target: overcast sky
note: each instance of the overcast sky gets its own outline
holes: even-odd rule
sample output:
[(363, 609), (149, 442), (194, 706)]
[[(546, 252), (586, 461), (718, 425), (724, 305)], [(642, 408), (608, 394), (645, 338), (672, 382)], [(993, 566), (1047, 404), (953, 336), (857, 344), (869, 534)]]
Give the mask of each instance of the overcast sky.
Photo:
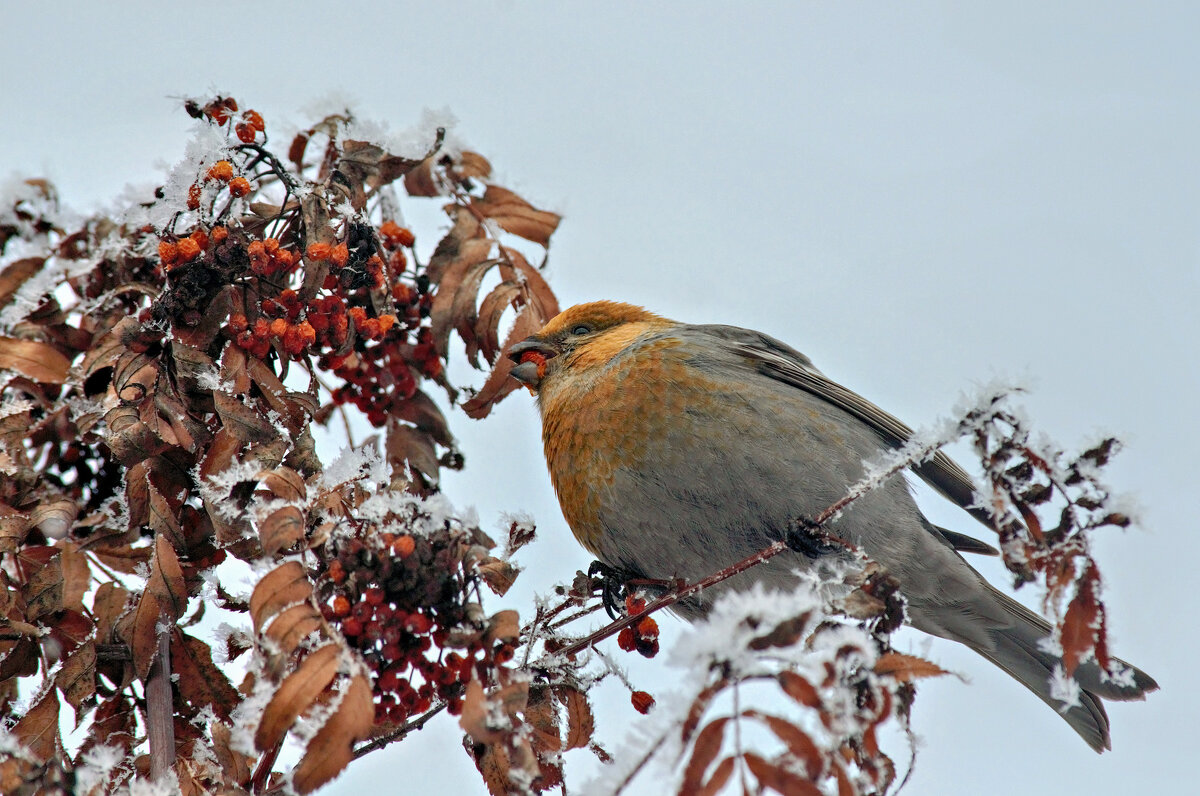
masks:
[[(275, 130), (312, 121), (300, 109), (328, 95), (354, 97), (360, 115), (405, 129), (427, 108), (450, 108), (460, 138), (492, 160), (501, 183), (566, 216), (551, 251), (551, 283), (565, 305), (600, 298), (629, 300), (682, 320), (761, 328), (809, 354), (826, 373), (919, 427), (947, 413), (961, 392), (995, 376), (1018, 378), (1033, 388), (1023, 402), (1041, 429), (1072, 448), (1106, 431), (1128, 441), (1109, 478), (1144, 507), (1145, 527), (1097, 539), (1116, 652), (1151, 672), (1164, 688), (1146, 703), (1111, 706), (1114, 751), (1098, 758), (1037, 699), (970, 651), (908, 633), (904, 643), (970, 678), (922, 683), (914, 717), (922, 742), (910, 794), (1120, 794), (1193, 788), (1198, 687), (1185, 679), (1199, 652), (1194, 590), (1198, 545), (1200, 346), (1200, 6), (1193, 3), (545, 3), (229, 4), (101, 3), (6, 3), (0, 63), (0, 174), (48, 176), (71, 206), (87, 211), (181, 157), (190, 123), (173, 98), (218, 89), (261, 111)], [(452, 416), (469, 468), (446, 483), (454, 500), (477, 507), (486, 528), (496, 529), (501, 511), (530, 511), (541, 528), (520, 587), (541, 592), (589, 562), (565, 528), (541, 461), (538, 422), (529, 397), (516, 394), (483, 424)], [(449, 720), (353, 766), (328, 792), (485, 793)], [(638, 718), (617, 688), (600, 716), (600, 740), (615, 749)], [(975, 534), (971, 519), (930, 502), (929, 516), (941, 524)], [(674, 675), (658, 660), (638, 670), (651, 691), (665, 690)], [(590, 763), (568, 758), (578, 776)]]

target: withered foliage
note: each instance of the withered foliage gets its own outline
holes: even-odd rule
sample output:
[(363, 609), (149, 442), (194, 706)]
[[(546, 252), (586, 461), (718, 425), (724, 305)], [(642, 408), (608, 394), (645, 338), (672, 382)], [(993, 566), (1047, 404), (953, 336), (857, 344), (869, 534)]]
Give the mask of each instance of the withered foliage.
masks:
[[(479, 605), (477, 563), (490, 564), (490, 541), (448, 516), (430, 517), (420, 499), (436, 491), (441, 466), (462, 466), (445, 418), (422, 387), (430, 383), (458, 395), (443, 373), (452, 332), (461, 336), (472, 364), (485, 368), (500, 359), (502, 322), (514, 318), (512, 336), (522, 337), (559, 311), (541, 274), (507, 238), (512, 234), (545, 248), (559, 219), (489, 181), (491, 166), (477, 153), (445, 151), (439, 130), (425, 155), (408, 159), (346, 136), (348, 117), (329, 117), (297, 137), (283, 157), (270, 148), (262, 116), (220, 96), (186, 108), (227, 143), (187, 159), (138, 213), (68, 222), (49, 183), (30, 180), (0, 214), (0, 241), (6, 264), (0, 274), (0, 555), (0, 715), (23, 751), (0, 760), (0, 791), (30, 793), (56, 781), (75, 790), (74, 771), (100, 746), (116, 748), (119, 760), (88, 792), (107, 793), (136, 776), (173, 771), (185, 793), (258, 791), (279, 782), (274, 758), (287, 732), (300, 732), (309, 750), (288, 776), (295, 791), (309, 792), (338, 773), (372, 734), (450, 699), (461, 705), (462, 687), (473, 672), (490, 679), (497, 649), (512, 648), (514, 619), (487, 619)], [(388, 500), (362, 509), (374, 496), (357, 471), (334, 483), (324, 475), (309, 426), (334, 421), (353, 406), (383, 431)], [(398, 213), (411, 196), (441, 202), (453, 223), (425, 264)], [(207, 607), (249, 615), (254, 634), (232, 634), (218, 650), (193, 633)], [(375, 623), (356, 636), (344, 628), (349, 600), (377, 606), (383, 594), (399, 619), (382, 638)], [(229, 556), (254, 563), (263, 574), (246, 602), (209, 575)], [(510, 390), (503, 361), (466, 405), (478, 417)], [(245, 681), (232, 684), (222, 663), (253, 650)], [(462, 645), (471, 655), (448, 678), (444, 645)], [(397, 566), (374, 571), (357, 560), (364, 550)], [(84, 732), (83, 741), (66, 750), (60, 727)], [(354, 558), (355, 567), (331, 575), (328, 563)], [(30, 704), (15, 714), (20, 679)], [(400, 536), (415, 549), (381, 550)]]

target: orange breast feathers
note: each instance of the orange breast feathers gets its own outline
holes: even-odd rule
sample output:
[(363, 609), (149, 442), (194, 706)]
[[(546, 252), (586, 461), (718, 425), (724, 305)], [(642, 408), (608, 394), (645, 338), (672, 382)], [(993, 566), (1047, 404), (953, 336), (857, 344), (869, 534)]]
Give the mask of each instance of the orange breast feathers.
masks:
[(656, 435), (656, 426), (669, 407), (657, 406), (658, 397), (652, 399), (657, 410), (647, 413), (647, 394), (658, 395), (657, 387), (679, 379), (686, 367), (678, 353), (681, 341), (673, 337), (645, 338), (662, 329), (663, 325), (622, 324), (567, 355), (562, 368), (539, 391), (544, 448), (548, 468), (566, 520), (579, 542), (597, 556), (602, 532), (601, 516), (612, 487), (613, 477), (619, 467), (637, 467), (646, 452), (647, 442)]

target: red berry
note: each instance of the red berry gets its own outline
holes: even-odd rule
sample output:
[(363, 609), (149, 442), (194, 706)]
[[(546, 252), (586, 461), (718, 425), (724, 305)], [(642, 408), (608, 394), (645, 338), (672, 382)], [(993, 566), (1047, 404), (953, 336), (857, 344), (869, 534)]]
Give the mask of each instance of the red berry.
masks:
[(637, 634), (643, 638), (649, 639), (658, 637), (659, 629), (655, 620), (651, 616), (646, 616), (639, 621), (637, 625)]
[(633, 652), (637, 647), (637, 640), (634, 632), (631, 627), (625, 627), (619, 632), (617, 642), (619, 647), (626, 652)]
[(644, 691), (634, 691), (631, 695), (631, 701), (633, 706), (639, 713), (648, 714), (655, 705), (655, 700), (650, 694)]
[(229, 193), (235, 197), (243, 197), (250, 193), (251, 187), (248, 181), (243, 177), (236, 177), (229, 181)]

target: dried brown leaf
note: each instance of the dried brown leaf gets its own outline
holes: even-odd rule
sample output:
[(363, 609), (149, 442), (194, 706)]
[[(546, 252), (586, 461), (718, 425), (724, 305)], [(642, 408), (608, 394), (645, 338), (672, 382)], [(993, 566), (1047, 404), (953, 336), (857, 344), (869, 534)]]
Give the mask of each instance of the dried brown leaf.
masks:
[[(474, 396), (463, 404), (463, 408), (467, 415), (475, 419), (481, 419), (490, 413), (492, 407), (521, 384), (508, 376), (514, 363), (502, 355), (496, 362), (484, 384)], [(526, 306), (518, 314), (503, 346), (505, 350), (515, 343), (535, 333), (542, 325), (535, 312), (530, 306)]]
[(297, 506), (284, 506), (270, 513), (259, 525), (260, 539), (264, 553), (273, 556), (284, 550), (292, 547), (304, 539), (305, 531), (305, 518), (303, 513)]
[(263, 443), (275, 440), (279, 435), (278, 430), (262, 415), (236, 398), (221, 391), (215, 391), (213, 397), (217, 412), (225, 426), (243, 443)]
[(504, 312), (514, 305), (514, 301), (522, 294), (522, 286), (516, 282), (507, 280), (501, 282), (490, 291), (481, 303), (472, 336), (477, 340), (480, 350), (488, 364), (494, 364), (501, 351), (499, 336), (499, 326)]
[(304, 480), (296, 471), (288, 467), (279, 467), (272, 471), (260, 472), (257, 476), (259, 481), (260, 495), (269, 496), (281, 500), (294, 503), (299, 503), (306, 500), (306, 488)]
[(301, 641), (324, 625), (320, 613), (308, 601), (291, 606), (280, 613), (268, 625), (266, 635), (277, 643), (284, 652), (292, 652), (297, 648)]
[(438, 354), (444, 357), (448, 349), (449, 334), (453, 328), (462, 328), (460, 317), (466, 304), (470, 302), (472, 312), (482, 278), (490, 268), (494, 267), (497, 261), (488, 259), (494, 244), (488, 239), (474, 238), (459, 242), (456, 256), (446, 262), (430, 310), (430, 318), (432, 338)]
[(64, 384), (67, 380), (71, 361), (55, 347), (47, 343), (37, 341), (0, 337), (0, 370), (13, 370), (37, 382), (45, 384)]
[(419, 431), (424, 433), (437, 443), (446, 447), (453, 447), (454, 439), (444, 415), (430, 397), (419, 389), (409, 400), (403, 402), (393, 412), (393, 417), (411, 424)]
[(186, 608), (188, 599), (184, 580), (177, 555), (171, 544), (164, 537), (160, 536), (155, 539), (154, 553), (151, 559), (151, 572), (136, 609), (131, 644), (135, 670), (139, 678), (145, 679), (157, 654), (158, 640), (157, 626), (162, 622), (172, 623), (182, 616)]
[(50, 761), (63, 749), (59, 733), (59, 719), (60, 705), (55, 688), (50, 687), (42, 694), (11, 730), (13, 735), (29, 752), (42, 761)]
[(81, 718), (80, 707), (83, 701), (93, 696), (96, 691), (96, 654), (95, 641), (86, 641), (75, 649), (63, 662), (55, 678), (55, 684), (62, 690), (64, 698), (76, 711), (76, 728)]
[(490, 162), (481, 154), (471, 151), (463, 151), (459, 156), (456, 166), (456, 170), (461, 177), (468, 178), (486, 178), (490, 176), (492, 169)]
[(66, 542), (58, 545), (61, 551), (59, 558), (63, 575), (63, 591), (62, 600), (65, 608), (76, 611), (83, 612), (83, 598), (91, 586), (91, 571), (85, 554), (80, 551), (74, 543)]
[(879, 675), (890, 676), (901, 682), (906, 682), (917, 679), (944, 675), (948, 672), (929, 661), (919, 657), (897, 652), (887, 652), (880, 656), (874, 667), (874, 672)]
[(477, 571), (487, 585), (499, 596), (504, 596), (515, 581), (519, 570), (507, 561), (490, 556), (477, 565)]
[(436, 483), (438, 479), (440, 463), (433, 440), (427, 433), (405, 424), (400, 423), (389, 417), (386, 425), (387, 433), (385, 446), (388, 460), (397, 474), (403, 472), (406, 466), (423, 475), (429, 482)]
[(699, 789), (709, 767), (720, 751), (723, 744), (725, 728), (731, 717), (720, 717), (707, 724), (696, 735), (691, 754), (684, 772), (679, 791), (680, 796), (694, 793)]
[(211, 648), (201, 640), (193, 637), (176, 628), (172, 634), (170, 655), (173, 675), (177, 676), (176, 681), (179, 696), (192, 706), (194, 713), (209, 705), (220, 719), (228, 721), (232, 712), (242, 700), (222, 670), (213, 663)]
[(21, 588), (21, 592), (27, 604), (24, 617), (31, 622), (46, 616), (57, 613), (63, 609), (63, 577), (59, 549), (52, 547), (39, 546), (26, 548), (17, 555), (24, 567), (32, 571), (27, 581)]
[(557, 227), (562, 217), (557, 214), (536, 209), (525, 200), (510, 190), (494, 185), (489, 185), (482, 198), (473, 201), (472, 206), (478, 213), (494, 221), (509, 232), (544, 246), (548, 244), (551, 235)]
[(560, 313), (557, 298), (546, 281), (540, 270), (531, 265), (518, 250), (508, 247), (503, 247), (502, 251), (507, 260), (513, 264), (519, 273), (530, 303), (535, 307), (541, 325)]
[(585, 692), (567, 684), (553, 688), (555, 696), (566, 710), (567, 720), (567, 727), (565, 746), (567, 750), (586, 747), (591, 741), (594, 731), (594, 718), (590, 703)]
[(40, 504), (31, 511), (29, 517), (31, 524), (39, 528), (45, 536), (51, 539), (63, 539), (70, 531), (77, 514), (78, 506), (74, 500), (60, 498), (46, 501)]
[(558, 753), (562, 747), (558, 711), (552, 699), (550, 689), (545, 686), (536, 686), (529, 689), (524, 716), (532, 731), (531, 743), (541, 758), (543, 753)]
[(1079, 664), (1094, 648), (1098, 635), (1098, 628), (1103, 620), (1103, 607), (1096, 595), (1095, 585), (1100, 577), (1095, 565), (1090, 562), (1085, 568), (1074, 596), (1068, 606), (1062, 623), (1061, 636), (1064, 669), (1068, 675), (1072, 675)]
[(298, 794), (308, 793), (337, 776), (352, 759), (354, 744), (368, 736), (373, 725), (374, 710), (370, 685), (363, 676), (355, 676), (348, 687), (339, 708), (310, 741), (303, 757), (293, 773), (292, 784)]
[(312, 706), (333, 680), (340, 664), (342, 651), (339, 645), (330, 643), (319, 648), (303, 659), (299, 667), (285, 678), (267, 705), (255, 736), (255, 746), (260, 750), (272, 749), (293, 725), (298, 717)]
[(729, 684), (729, 679), (722, 678), (708, 686), (699, 693), (691, 705), (687, 716), (681, 727), (681, 743), (685, 745), (689, 743), (700, 722), (714, 697)]
[(488, 717), (492, 706), (479, 681), (473, 678), (467, 685), (463, 697), (461, 714), (459, 720), (459, 725), (475, 742), (483, 744), (494, 744), (500, 742), (505, 736), (503, 729), (493, 727)]
[(810, 681), (800, 675), (790, 671), (783, 671), (777, 676), (782, 690), (795, 701), (804, 706), (815, 709), (820, 709), (823, 703), (816, 689)]
[(520, 631), (519, 615), (517, 611), (509, 609), (500, 611), (490, 617), (485, 635), (486, 642), (490, 643), (495, 641), (508, 642), (515, 642), (519, 637)]
[(716, 796), (728, 781), (733, 772), (738, 758), (734, 757), (725, 757), (715, 768), (711, 777), (695, 792), (695, 796)]
[(815, 782), (824, 770), (825, 762), (822, 753), (810, 735), (794, 724), (781, 717), (756, 711), (747, 711), (745, 715), (758, 719), (767, 725), (771, 730), (787, 747), (791, 755), (804, 765), (808, 778)]
[(6, 266), (0, 273), (0, 307), (7, 305), (15, 293), (25, 281), (42, 269), (45, 259), (40, 257), (18, 259)]
[(793, 773), (782, 766), (769, 761), (752, 752), (745, 752), (743, 758), (761, 786), (789, 796), (824, 796), (819, 788), (813, 783)]
[(260, 580), (250, 596), (250, 612), (255, 629), (261, 632), (265, 623), (286, 606), (308, 600), (312, 594), (312, 586), (302, 565), (296, 561), (288, 561), (271, 571)]

